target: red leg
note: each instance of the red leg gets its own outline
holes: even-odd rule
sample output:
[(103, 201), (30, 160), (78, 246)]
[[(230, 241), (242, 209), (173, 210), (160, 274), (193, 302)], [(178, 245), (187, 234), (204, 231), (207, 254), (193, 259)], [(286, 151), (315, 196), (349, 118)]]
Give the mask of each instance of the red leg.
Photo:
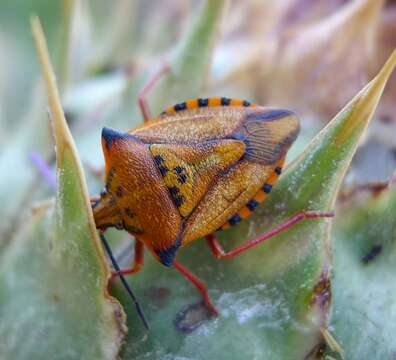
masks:
[[(134, 259), (134, 263), (132, 268), (124, 269), (120, 271), (123, 275), (127, 275), (139, 272), (143, 264), (144, 260), (144, 245), (141, 241), (135, 240), (135, 248)], [(113, 270), (112, 275), (112, 279), (120, 275), (119, 274), (119, 273)]]
[(149, 79), (142, 89), (140, 91), (138, 95), (138, 103), (142, 113), (144, 120), (144, 122), (148, 121), (151, 117), (149, 107), (146, 98), (147, 93), (151, 90), (160, 78), (169, 71), (170, 67), (167, 63), (163, 63), (158, 71), (153, 74)]
[(207, 235), (206, 238), (209, 246), (214, 256), (220, 259), (226, 259), (231, 258), (239, 254), (244, 251), (253, 247), (277, 234), (285, 230), (304, 219), (311, 218), (333, 217), (335, 213), (329, 212), (330, 213), (320, 212), (305, 212), (303, 211), (298, 213), (291, 217), (281, 224), (275, 227), (254, 239), (248, 241), (242, 244), (229, 252), (225, 252), (220, 243), (216, 239), (213, 234)]
[(194, 285), (201, 294), (205, 303), (206, 307), (214, 314), (212, 315), (218, 316), (218, 312), (211, 300), (207, 289), (205, 285), (198, 277), (193, 274), (186, 268), (183, 265), (176, 261), (173, 261), (173, 266), (188, 280)]

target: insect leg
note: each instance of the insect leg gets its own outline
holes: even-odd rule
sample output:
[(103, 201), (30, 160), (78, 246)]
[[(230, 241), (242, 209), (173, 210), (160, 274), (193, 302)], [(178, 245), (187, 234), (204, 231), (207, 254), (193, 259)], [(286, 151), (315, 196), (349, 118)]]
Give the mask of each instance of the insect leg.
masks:
[(126, 281), (121, 271), (109, 245), (103, 233), (100, 230), (99, 235), (105, 250), (115, 270), (117, 271), (121, 281), (123, 285), (127, 291), (135, 305), (138, 314), (147, 330), (149, 330), (149, 325), (142, 308), (140, 304), (137, 300), (131, 288), (127, 282)]
[(180, 263), (175, 260), (173, 262), (173, 266), (188, 280), (194, 285), (201, 294), (202, 297), (207, 308), (211, 311), (213, 315), (218, 316), (218, 312), (211, 300), (207, 289), (205, 284), (196, 276)]
[[(141, 241), (135, 240), (135, 244), (134, 261), (133, 265), (131, 268), (125, 269), (120, 270), (121, 274), (124, 275), (128, 275), (139, 272), (143, 264), (144, 260), (144, 245)], [(119, 272), (113, 270), (112, 275), (112, 279), (118, 276), (119, 276)]]
[(151, 90), (160, 78), (169, 71), (170, 67), (168, 63), (164, 62), (160, 67), (158, 71), (151, 75), (151, 76), (147, 82), (140, 91), (138, 95), (138, 103), (142, 113), (144, 120), (144, 122), (148, 121), (151, 117), (149, 108), (146, 97), (147, 93)]
[(206, 238), (209, 246), (214, 256), (220, 259), (226, 259), (231, 258), (239, 254), (244, 251), (253, 247), (264, 241), (298, 223), (304, 219), (311, 218), (325, 218), (334, 216), (334, 212), (318, 212), (306, 211), (308, 212), (301, 211), (275, 227), (254, 239), (248, 241), (242, 244), (229, 252), (225, 252), (220, 243), (216, 239), (213, 234), (207, 235)]

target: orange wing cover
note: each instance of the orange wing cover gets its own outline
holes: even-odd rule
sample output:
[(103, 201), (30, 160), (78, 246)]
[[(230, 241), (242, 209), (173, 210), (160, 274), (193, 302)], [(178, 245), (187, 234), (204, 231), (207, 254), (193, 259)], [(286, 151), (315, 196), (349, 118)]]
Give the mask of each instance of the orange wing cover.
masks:
[(249, 215), (266, 197), (280, 174), (286, 153), (298, 134), (299, 124), (297, 117), (287, 110), (256, 106), (241, 100), (222, 98), (189, 100), (168, 109), (158, 117), (124, 134), (107, 129), (103, 131), (103, 147), (106, 161), (107, 187), (97, 207), (95, 220), (99, 218), (105, 228), (106, 221), (115, 222), (144, 242), (164, 265), (171, 265), (177, 248), (203, 236), (238, 223)]

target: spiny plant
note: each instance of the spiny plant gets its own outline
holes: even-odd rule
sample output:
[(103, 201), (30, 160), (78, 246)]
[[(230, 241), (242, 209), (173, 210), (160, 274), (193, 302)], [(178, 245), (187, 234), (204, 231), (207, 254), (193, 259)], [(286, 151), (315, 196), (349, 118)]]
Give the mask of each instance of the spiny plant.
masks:
[[(139, 60), (142, 55), (155, 57), (157, 48), (176, 41), (175, 25), (157, 42), (149, 30), (139, 35), (139, 25), (131, 26), (126, 14), (145, 14), (133, 20), (138, 24), (148, 17), (154, 23), (160, 21), (146, 14), (147, 8), (125, 0), (117, 6), (103, 5), (91, 9), (83, 2), (66, 1), (60, 35), (64, 40), (53, 58), (57, 84), (38, 19), (31, 20), (45, 84), (36, 86), (25, 122), (16, 127), (14, 138), (2, 140), (0, 167), (7, 182), (0, 190), (2, 223), (0, 249), (0, 357), (6, 359), (169, 359), (177, 358), (206, 359), (393, 359), (395, 352), (393, 307), (396, 293), (392, 275), (395, 258), (395, 180), (385, 184), (355, 188), (347, 195), (339, 190), (353, 157), (367, 130), (388, 79), (396, 64), (396, 52), (392, 54), (375, 77), (329, 121), (325, 117), (327, 105), (317, 102), (319, 119), (329, 123), (310, 140), (312, 132), (303, 128), (300, 143), (296, 145), (287, 167), (270, 196), (250, 219), (220, 235), (220, 239), (227, 249), (255, 237), (300, 210), (336, 211), (336, 218), (305, 221), (231, 261), (221, 262), (214, 258), (201, 240), (180, 251), (181, 260), (205, 280), (220, 313), (218, 318), (208, 318), (194, 289), (172, 269), (166, 269), (148, 256), (142, 272), (128, 279), (143, 305), (151, 326), (150, 333), (145, 331), (130, 299), (118, 282), (108, 283), (110, 272), (94, 225), (88, 192), (96, 195), (104, 184), (96, 173), (101, 166), (100, 133), (103, 124), (122, 129), (130, 128), (141, 122), (137, 104), (138, 93), (154, 68), (145, 68)], [(148, 97), (154, 116), (172, 103), (222, 90), (235, 97), (247, 97), (241, 76), (251, 80), (260, 72), (260, 79), (273, 78), (277, 88), (268, 98), (281, 99), (280, 84), (301, 83), (303, 96), (313, 90), (294, 74), (311, 60), (313, 64), (328, 53), (340, 54), (322, 46), (310, 58), (292, 48), (301, 49), (298, 38), (305, 39), (324, 27), (330, 43), (341, 41), (338, 34), (352, 22), (358, 28), (373, 23), (381, 8), (381, 1), (360, 1), (336, 12), (332, 21), (311, 24), (288, 44), (274, 73), (266, 76), (254, 53), (248, 66), (241, 63), (224, 78), (214, 71), (208, 76), (220, 22), (229, 4), (225, 0), (205, 1), (196, 19), (184, 33), (176, 48), (163, 59), (170, 69)], [(108, 7), (121, 17), (116, 29), (96, 34), (106, 39), (103, 46), (85, 39), (81, 26), (91, 15), (98, 29), (111, 29), (105, 15)], [(122, 265), (129, 264), (133, 256), (130, 237), (114, 230), (108, 237)], [(163, 28), (169, 27), (182, 9), (176, 1), (170, 3), (169, 18), (161, 18)], [(253, 34), (248, 29), (241, 32), (246, 40), (257, 42), (262, 29)], [(285, 98), (292, 109), (296, 94), (290, 91)], [(238, 10), (230, 7), (229, 19), (237, 18)], [(144, 38), (138, 49), (131, 49), (139, 36)], [(56, 164), (52, 164), (52, 138), (55, 144)], [(127, 48), (133, 55), (134, 63), (126, 61)], [(50, 130), (46, 120), (45, 105), (49, 106)], [(270, 89), (260, 83), (262, 98)], [(338, 67), (334, 67), (322, 87), (327, 84)], [(54, 187), (56, 200), (45, 200), (51, 193)], [(206, 86), (209, 78), (219, 80), (210, 87)], [(90, 44), (89, 56), (80, 49)], [(218, 46), (223, 50), (236, 42)], [(77, 36), (73, 35), (78, 27), (82, 32)], [(10, 128), (3, 120), (1, 128)], [(237, 91), (230, 86), (237, 83)]]

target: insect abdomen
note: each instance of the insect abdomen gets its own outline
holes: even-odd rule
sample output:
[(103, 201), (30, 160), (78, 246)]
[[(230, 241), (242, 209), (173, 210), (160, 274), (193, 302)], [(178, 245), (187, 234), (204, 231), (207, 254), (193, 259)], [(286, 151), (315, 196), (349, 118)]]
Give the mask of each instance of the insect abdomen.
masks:
[(265, 182), (259, 191), (255, 195), (253, 198), (248, 201), (244, 207), (243, 207), (236, 213), (222, 226), (217, 230), (225, 230), (247, 218), (253, 213), (256, 209), (268, 196), (282, 171), (282, 167), (284, 162), (284, 158), (283, 158), (277, 162), (273, 172)]
[(230, 106), (250, 107), (254, 107), (258, 105), (252, 104), (248, 101), (239, 99), (234, 99), (223, 97), (214, 97), (210, 98), (206, 98), (190, 99), (184, 102), (176, 104), (166, 109), (162, 114), (169, 114), (185, 110), (192, 109), (209, 107)]

